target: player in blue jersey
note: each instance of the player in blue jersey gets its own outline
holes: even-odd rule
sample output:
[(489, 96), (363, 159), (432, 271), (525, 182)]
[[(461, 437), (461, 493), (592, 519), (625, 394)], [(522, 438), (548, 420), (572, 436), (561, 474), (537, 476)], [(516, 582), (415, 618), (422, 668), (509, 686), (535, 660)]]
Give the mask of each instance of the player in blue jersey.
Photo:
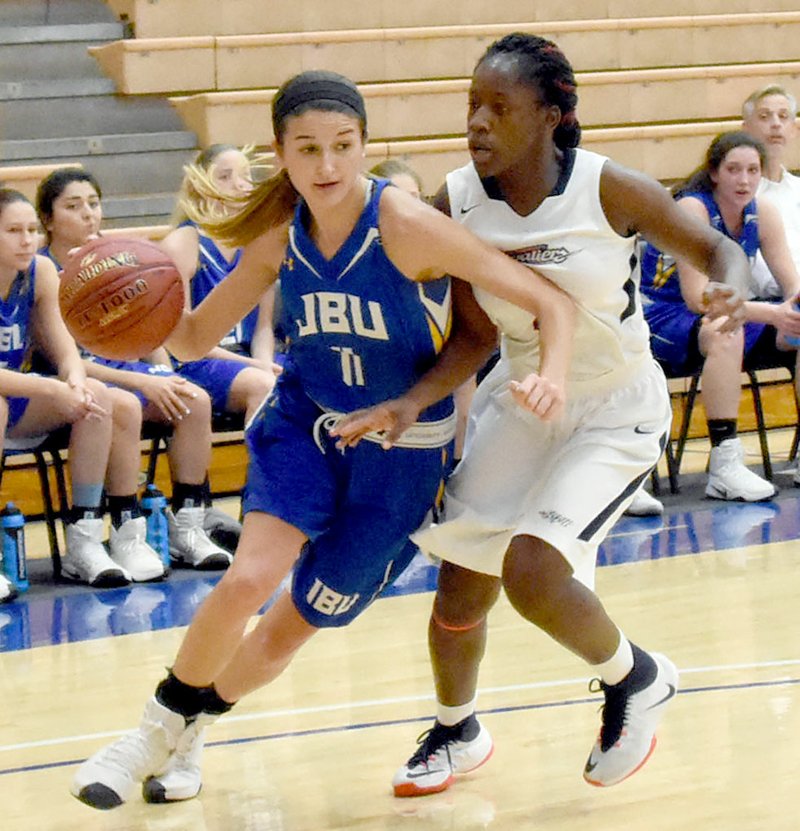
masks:
[[(265, 292), (258, 305), (232, 327), (212, 350), (200, 360), (178, 363), (179, 374), (208, 391), (212, 398), (214, 413), (243, 413), (246, 421), (250, 420), (273, 386), (275, 378), (273, 367), (275, 343), (272, 325), (273, 317), (274, 288)], [(180, 207), (176, 214), (175, 227), (160, 243), (176, 264), (185, 281), (190, 307), (194, 308), (237, 266), (241, 251), (216, 239), (192, 221)], [(223, 195), (245, 196), (252, 188), (249, 154), (231, 145), (215, 144), (200, 152), (194, 165), (205, 172)], [(200, 211), (208, 208), (204, 199), (193, 186), (191, 176), (186, 176), (182, 184), (180, 202)]]
[[(454, 274), (526, 307), (536, 318), (543, 346), (540, 370), (522, 375), (509, 391), (535, 418), (556, 419), (564, 405), (563, 385), (570, 361), (569, 343), (575, 315), (574, 304), (545, 280), (478, 239), (433, 208), (394, 187), (363, 175), (367, 119), (363, 99), (352, 81), (334, 73), (314, 71), (300, 74), (283, 85), (272, 101), (275, 149), (283, 170), (253, 190), (236, 215), (218, 223), (214, 235), (244, 247), (239, 265), (194, 311), (186, 314), (168, 344), (180, 358), (203, 354), (240, 320), (280, 276), (283, 316), (289, 339), (288, 360), (272, 394), (247, 431), (249, 463), (243, 532), (233, 564), (197, 612), (169, 674), (148, 703), (139, 729), (95, 754), (80, 767), (70, 788), (76, 797), (97, 808), (112, 808), (127, 799), (144, 779), (144, 798), (157, 802), (193, 798), (201, 788), (200, 763), (204, 728), (245, 694), (277, 678), (301, 646), (322, 627), (347, 625), (403, 571), (414, 551), (407, 538), (434, 505), (446, 470), (455, 421), (448, 391), (470, 376), (495, 344), (474, 338), (469, 319), (451, 315), (449, 274)], [(447, 386), (419, 387), (404, 440), (386, 450), (382, 434), (372, 434), (356, 448), (342, 448), (330, 431), (343, 414), (402, 394), (429, 372), (448, 337), (462, 348), (450, 351)], [(250, 633), (244, 628), (294, 565), (292, 588), (281, 592)]]
[[(208, 487), (207, 474), (211, 456), (211, 403), (206, 391), (173, 372), (166, 352), (163, 348), (137, 361), (116, 361), (85, 353), (87, 375), (109, 384), (114, 411), (126, 410), (130, 423), (129, 443), (138, 445), (143, 420), (172, 426), (168, 455), (172, 484), (171, 509), (168, 513), (170, 554), (174, 563), (203, 570), (227, 568), (231, 560), (231, 554), (213, 542), (204, 528)], [(37, 193), (37, 211), (45, 232), (46, 244), (39, 252), (51, 259), (59, 269), (71, 250), (100, 234), (102, 218), (102, 194), (100, 184), (89, 171), (62, 167), (41, 180)], [(128, 482), (123, 489), (113, 486), (107, 500), (111, 521), (111, 538), (126, 549), (125, 565), (136, 581), (162, 579), (166, 570), (161, 559), (145, 541), (146, 525), (136, 498), (141, 453), (133, 452), (128, 455)]]
[[(87, 377), (81, 357), (60, 316), (57, 299), (58, 278), (51, 260), (35, 254), (39, 239), (39, 225), (33, 205), (18, 191), (0, 188), (0, 425), (0, 436), (22, 438), (45, 434), (70, 424), (69, 455), (72, 506), (64, 513), (66, 550), (61, 562), (63, 575), (99, 587), (127, 585), (131, 576), (126, 567), (128, 548), (112, 537), (109, 555), (103, 544), (102, 496), (106, 475), (114, 486), (135, 488), (137, 469), (130, 478), (129, 461), (132, 452), (138, 453), (138, 434), (133, 434), (130, 444), (126, 440), (134, 424), (126, 410), (114, 410), (111, 394), (102, 383)], [(50, 376), (31, 372), (31, 357), (35, 347), (53, 364), (58, 375)]]
[(782, 288), (784, 302), (747, 301), (744, 306), (746, 325), (734, 335), (719, 332), (718, 326), (702, 317), (699, 304), (705, 277), (691, 265), (661, 252), (652, 243), (646, 246), (642, 259), (642, 287), (645, 316), (650, 327), (653, 352), (672, 375), (688, 375), (702, 367), (702, 394), (711, 446), (706, 494), (717, 499), (759, 501), (772, 498), (776, 492), (774, 485), (745, 466), (743, 449), (737, 431), (743, 359), (753, 366), (794, 366), (797, 358), (780, 333), (796, 337), (800, 332), (800, 315), (792, 303), (800, 288), (800, 281), (788, 247), (779, 211), (767, 199), (755, 199), (765, 158), (764, 146), (749, 133), (735, 131), (719, 134), (710, 144), (703, 165), (674, 190), (679, 208), (719, 231), (740, 245), (752, 267), (759, 249)]

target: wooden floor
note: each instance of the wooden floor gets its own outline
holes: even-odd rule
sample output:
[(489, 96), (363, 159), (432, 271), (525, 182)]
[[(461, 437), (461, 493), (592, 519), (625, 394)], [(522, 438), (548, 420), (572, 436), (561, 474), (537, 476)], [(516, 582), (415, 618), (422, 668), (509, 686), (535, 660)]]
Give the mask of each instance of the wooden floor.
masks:
[[(391, 773), (413, 752), (416, 737), (429, 726), (434, 709), (425, 643), (426, 623), (432, 596), (428, 590), (381, 599), (350, 628), (320, 633), (275, 684), (252, 695), (211, 729), (204, 762), (204, 790), (194, 802), (165, 806), (146, 805), (139, 798), (110, 813), (95, 812), (70, 797), (67, 786), (77, 763), (121, 731), (135, 726), (144, 701), (174, 655), (183, 631), (181, 627), (156, 628), (157, 612), (147, 599), (168, 595), (169, 586), (132, 588), (125, 599), (141, 598), (140, 616), (157, 630), (114, 636), (86, 624), (88, 639), (0, 652), (0, 827), (5, 831), (140, 831), (331, 831), (335, 829), (457, 831), (472, 829), (556, 831), (673, 831), (686, 828), (714, 831), (796, 831), (800, 725), (800, 644), (797, 609), (800, 591), (800, 501), (787, 487), (774, 509), (671, 499), (664, 520), (631, 520), (615, 529), (604, 559), (623, 563), (598, 569), (598, 590), (615, 620), (639, 645), (667, 653), (680, 668), (682, 688), (660, 731), (657, 751), (642, 771), (613, 789), (593, 789), (580, 776), (598, 727), (600, 700), (589, 692), (586, 667), (521, 620), (503, 599), (492, 613), (489, 649), (482, 669), (479, 708), (497, 746), (491, 761), (443, 794), (414, 800), (392, 798)], [(58, 629), (31, 603), (29, 628)], [(0, 607), (0, 628), (15, 624), (10, 610), (19, 603)], [(198, 600), (210, 587), (199, 583)]]

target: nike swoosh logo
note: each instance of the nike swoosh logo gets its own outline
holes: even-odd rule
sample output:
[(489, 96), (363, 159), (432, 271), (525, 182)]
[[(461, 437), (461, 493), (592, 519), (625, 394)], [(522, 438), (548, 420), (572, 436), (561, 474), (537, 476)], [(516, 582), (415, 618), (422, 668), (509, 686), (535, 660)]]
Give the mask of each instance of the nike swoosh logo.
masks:
[(585, 770), (586, 773), (590, 773), (596, 768), (597, 764), (598, 763), (594, 762), (588, 761), (586, 765)]
[(413, 779), (423, 777), (428, 775), (432, 773), (444, 772), (444, 769), (427, 769), (418, 773), (412, 771), (408, 771), (406, 775), (408, 779)]
[(668, 684), (668, 691), (666, 695), (660, 700), (651, 705), (647, 709), (652, 709), (664, 703), (676, 695), (676, 687), (672, 684)]
[(476, 204), (465, 208), (466, 207), (461, 207), (460, 212), (462, 216), (468, 213), (478, 207), (480, 206)]
[(634, 432), (638, 434), (653, 434), (657, 431), (653, 429), (645, 429), (640, 425), (636, 425), (634, 428)]

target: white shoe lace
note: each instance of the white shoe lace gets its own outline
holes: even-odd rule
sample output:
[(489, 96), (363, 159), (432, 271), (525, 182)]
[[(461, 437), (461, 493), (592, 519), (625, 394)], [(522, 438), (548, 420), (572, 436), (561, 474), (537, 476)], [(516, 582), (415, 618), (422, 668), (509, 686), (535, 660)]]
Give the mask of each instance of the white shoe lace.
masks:
[(115, 769), (133, 781), (140, 781), (149, 775), (153, 773), (153, 756), (152, 749), (148, 747), (148, 742), (138, 729), (126, 734), (103, 750), (99, 755), (96, 761), (106, 767)]

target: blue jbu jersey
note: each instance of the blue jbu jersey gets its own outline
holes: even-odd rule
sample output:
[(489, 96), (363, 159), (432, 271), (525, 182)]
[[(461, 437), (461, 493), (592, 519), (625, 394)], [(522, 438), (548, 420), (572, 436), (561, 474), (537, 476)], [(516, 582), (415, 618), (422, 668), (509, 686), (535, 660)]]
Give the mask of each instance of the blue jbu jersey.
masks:
[[(365, 208), (351, 234), (331, 260), (325, 259), (308, 234), (309, 214), (304, 205), (299, 206), (289, 230), (289, 241), (280, 273), (282, 324), (289, 346), (286, 373), (298, 376), (303, 389), (319, 407), (340, 412), (348, 412), (395, 397), (409, 389), (432, 364), (449, 336), (451, 324), (451, 290), (449, 278), (418, 284), (406, 278), (389, 260), (383, 248), (378, 225), (379, 198), (388, 181), (372, 181)], [(448, 414), (452, 406), (449, 400), (427, 410), (422, 420), (436, 419)]]
[(30, 366), (30, 337), (31, 319), (35, 294), (35, 267), (36, 263), (35, 258), (27, 271), (18, 273), (12, 284), (7, 299), (0, 299), (0, 367), (20, 371), (27, 371)]
[[(228, 261), (215, 242), (209, 237), (192, 220), (185, 220), (180, 227), (190, 226), (197, 228), (199, 236), (199, 266), (190, 282), (190, 300), (192, 309), (200, 304), (205, 298), (237, 265), (241, 256), (241, 250), (236, 251), (232, 260)], [(220, 341), (220, 345), (234, 351), (249, 353), (258, 318), (258, 309), (253, 309), (246, 317), (235, 326), (233, 330)]]
[[(642, 256), (641, 271), (641, 289), (646, 298), (655, 303), (683, 303), (675, 260), (648, 243)], [(699, 199), (707, 209), (711, 226), (739, 244), (744, 251), (752, 266), (760, 246), (757, 216), (757, 204), (754, 198), (744, 208), (742, 231), (738, 236), (734, 236), (725, 225), (718, 206), (712, 194), (706, 190), (684, 194)], [(645, 302), (644, 309), (648, 321), (652, 321), (652, 315), (658, 312)]]

